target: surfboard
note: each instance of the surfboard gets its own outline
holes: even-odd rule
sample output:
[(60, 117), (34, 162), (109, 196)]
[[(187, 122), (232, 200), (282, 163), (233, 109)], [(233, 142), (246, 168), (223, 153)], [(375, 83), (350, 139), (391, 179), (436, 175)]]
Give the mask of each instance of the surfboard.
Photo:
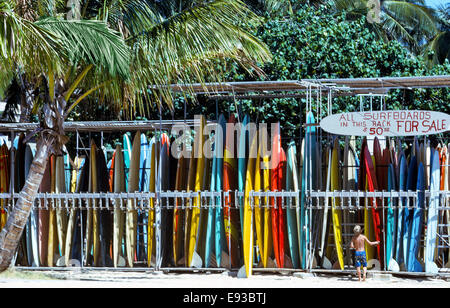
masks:
[(409, 272), (422, 272), (423, 268), (421, 264), (418, 260), (418, 256), (421, 238), (423, 217), (424, 210), (425, 204), (425, 187), (424, 168), (423, 163), (419, 163), (417, 175), (416, 188), (418, 194), (418, 198), (416, 200), (416, 206), (413, 210), (412, 220), (411, 224), (410, 235), (408, 250), (408, 257), (407, 268)]
[[(403, 232), (402, 236), (403, 250), (403, 261), (404, 259), (406, 269), (410, 270), (413, 266), (408, 263), (410, 259), (409, 256), (410, 248), (411, 230), (414, 213), (414, 209), (409, 209), (409, 206), (412, 206), (414, 202), (414, 198), (409, 198), (409, 203), (408, 201), (403, 211)], [(416, 190), (418, 182), (417, 175), (417, 161), (416, 156), (412, 156), (408, 167), (407, 184), (407, 190), (410, 191)]]
[(130, 165), (132, 154), (132, 147), (129, 135), (127, 133), (123, 135), (123, 149), (125, 178), (125, 188), (128, 192), (129, 175)]
[[(287, 232), (289, 244), (290, 253), (294, 269), (295, 268), (300, 268), (299, 249), (299, 241), (297, 231), (296, 209), (300, 206), (298, 198), (288, 198), (287, 201), (286, 218), (287, 216)], [(297, 153), (295, 143), (293, 141), (288, 145), (287, 156), (286, 179), (286, 191), (298, 191), (297, 158)]]
[[(139, 191), (144, 192), (148, 192), (149, 186), (149, 178), (150, 174), (149, 161), (149, 143), (145, 134), (140, 134), (140, 146), (139, 179)], [(147, 257), (147, 228), (144, 228), (144, 224), (146, 227), (148, 218), (144, 210), (138, 209), (137, 228), (137, 240), (136, 253), (138, 261), (144, 261)]]
[[(254, 226), (256, 238), (257, 250), (257, 260), (260, 265), (262, 262), (264, 251), (264, 223), (263, 219), (264, 203), (264, 198), (253, 196)], [(261, 146), (258, 146), (258, 150), (254, 169), (254, 181), (253, 190), (256, 192), (262, 192), (264, 183), (263, 180), (263, 171), (261, 168), (262, 159), (261, 156)]]
[[(264, 205), (265, 203), (264, 212), (264, 216), (263, 220), (264, 224), (264, 234), (263, 232), (264, 239), (262, 261), (265, 268), (269, 267), (269, 261), (272, 262), (273, 252), (273, 243), (271, 219), (270, 198), (265, 196)], [(271, 178), (270, 159), (268, 154), (261, 150), (262, 159), (263, 175), (263, 189), (265, 192), (269, 192), (271, 188)], [(267, 136), (265, 136), (264, 139), (259, 139), (268, 144)]]
[[(389, 271), (398, 271), (399, 269), (398, 264), (394, 258), (395, 244), (396, 219), (395, 214), (396, 208), (398, 204), (398, 198), (389, 197), (387, 200), (387, 205), (386, 230), (386, 241), (385, 245), (386, 249), (386, 257), (385, 261), (386, 267)], [(388, 166), (388, 192), (396, 191), (396, 186), (394, 166), (390, 163)]]
[[(190, 234), (192, 214), (192, 208), (194, 205), (193, 198), (188, 198), (185, 200), (186, 204), (185, 219), (184, 250), (184, 264), (189, 267), (191, 261), (190, 253), (189, 248), (190, 250)], [(196, 147), (195, 143), (195, 139), (193, 145), (191, 146), (189, 162), (189, 166), (187, 182), (187, 192), (193, 192), (195, 188), (195, 184), (197, 169), (197, 159), (195, 156)]]
[(239, 211), (235, 207), (234, 191), (237, 187), (237, 175), (236, 148), (234, 128), (236, 121), (234, 114), (231, 114), (228, 121), (225, 142), (224, 156), (223, 173), (223, 191), (229, 194), (224, 196), (224, 207), (223, 211), (224, 215), (224, 229), (229, 259), (229, 265), (233, 268), (239, 267), (240, 253), (238, 236), (239, 234)]
[[(226, 265), (229, 258), (226, 252), (225, 234), (224, 217), (223, 209), (221, 205), (221, 198), (217, 198), (217, 203), (218, 205), (215, 210), (215, 248), (216, 262), (219, 267)], [(220, 193), (223, 189), (223, 179), (224, 157), (224, 152), (226, 137), (226, 122), (225, 118), (222, 113), (219, 117), (218, 122), (220, 129), (221, 135), (219, 139), (216, 143), (217, 162), (216, 163), (216, 178), (215, 182), (216, 186), (215, 190)]]
[[(55, 264), (57, 258), (55, 258), (57, 253), (57, 233), (56, 216), (55, 207), (50, 202), (49, 207), (49, 213), (48, 236), (48, 242), (47, 265), (52, 268)], [(55, 192), (56, 188), (55, 189), (56, 183), (56, 160), (54, 154), (50, 158), (50, 176), (51, 192)]]
[[(241, 124), (241, 128), (238, 141), (238, 192), (245, 192), (246, 173), (249, 144), (250, 140), (249, 139), (248, 124), (250, 121), (249, 115), (245, 115)], [(240, 217), (241, 227), (241, 233), (243, 233), (244, 228), (243, 224), (244, 216), (244, 198), (238, 198), (239, 202)]]
[[(212, 263), (214, 241), (215, 213), (216, 202), (215, 198), (210, 198), (209, 203), (207, 223), (206, 229), (205, 250), (205, 267), (207, 268), (211, 267), (211, 261)], [(216, 142), (213, 145), (213, 151), (212, 168), (210, 178), (210, 185), (209, 190), (213, 193), (216, 189), (216, 177), (217, 163)]]
[[(200, 229), (201, 200), (200, 196), (194, 198), (194, 201), (191, 213), (189, 244), (188, 261), (187, 263), (189, 267), (194, 267), (198, 268), (203, 266), (203, 261), (200, 255), (196, 250), (198, 244), (197, 241)], [(203, 134), (206, 123), (204, 117), (200, 116), (199, 131), (195, 136), (194, 145), (194, 154), (197, 161), (194, 191), (199, 192), (203, 189), (205, 168), (205, 157), (203, 151), (203, 146), (205, 141), (205, 137)]]
[(307, 228), (312, 217), (309, 217), (310, 213), (306, 209), (306, 191), (313, 190), (315, 187), (317, 181), (316, 160), (316, 127), (312, 125), (315, 121), (313, 113), (309, 111), (306, 116), (306, 122), (307, 126), (305, 132), (304, 146), (302, 150), (303, 156), (302, 184), (301, 189), (300, 220), (300, 232), (299, 245), (300, 247), (301, 265), (303, 269), (307, 268), (309, 261), (312, 256), (307, 257), (308, 248), (310, 239), (308, 234), (309, 232)]
[[(65, 245), (67, 226), (67, 218), (68, 211), (63, 207), (67, 206), (60, 200), (56, 200), (56, 207), (57, 205), (56, 214), (57, 234), (61, 258), (57, 260), (56, 264), (60, 267), (66, 264), (64, 255), (65, 251)], [(65, 162), (63, 156), (56, 156), (56, 166), (55, 170), (56, 174), (55, 179), (55, 193), (67, 193), (66, 179)]]
[[(150, 267), (152, 266), (152, 256), (156, 254), (155, 243), (155, 227), (154, 229), (155, 218), (156, 198), (151, 198), (149, 207), (147, 227), (147, 266)], [(156, 179), (158, 160), (157, 149), (158, 145), (157, 144), (156, 137), (152, 137), (150, 141), (150, 163), (151, 167), (150, 171), (149, 188), (149, 192), (154, 193), (156, 192)]]
[[(328, 223), (329, 219), (328, 214), (330, 205), (329, 204), (330, 198), (325, 198), (324, 209), (323, 211), (322, 224), (320, 236), (320, 241), (319, 252), (320, 264), (322, 268), (329, 269), (332, 267), (331, 261), (327, 255), (328, 241), (329, 225)], [(329, 146), (327, 150), (324, 153), (324, 159), (327, 163), (327, 167), (326, 177), (325, 191), (330, 191), (331, 187), (331, 179), (332, 157), (332, 146)]]
[[(334, 197), (332, 199), (331, 210), (333, 225), (333, 230), (335, 246), (336, 250), (339, 266), (342, 271), (344, 268), (343, 238), (342, 235), (342, 210), (338, 209), (340, 206), (340, 198)], [(339, 180), (340, 176), (339, 163), (340, 160), (339, 155), (340, 155), (339, 142), (338, 138), (335, 138), (333, 147), (331, 165), (331, 180), (330, 187), (331, 191), (338, 191), (341, 189)]]
[[(285, 227), (284, 212), (282, 208), (282, 197), (272, 197), (271, 200), (272, 232), (273, 238), (273, 245), (277, 267), (282, 268), (284, 267), (285, 255)], [(271, 179), (271, 191), (282, 191), (284, 186), (283, 179), (283, 168), (285, 168), (286, 158), (283, 148), (281, 147), (280, 126), (277, 122), (273, 135), (272, 144), (272, 148), (271, 166), (272, 170)]]
[[(161, 199), (161, 206), (156, 208), (155, 217), (156, 231), (155, 233), (156, 247), (161, 249), (156, 251), (156, 263), (157, 267), (172, 265), (171, 252), (173, 246), (172, 242), (173, 222), (173, 212), (171, 208), (169, 208), (169, 200), (165, 199)], [(164, 133), (160, 136), (161, 148), (158, 164), (158, 171), (156, 185), (157, 191), (165, 191), (170, 190), (170, 172), (169, 155), (170, 141), (168, 135)]]
[[(252, 275), (253, 263), (253, 241), (254, 237), (253, 232), (253, 213), (250, 195), (250, 192), (254, 190), (255, 168), (256, 158), (254, 158), (257, 152), (258, 140), (258, 135), (257, 133), (252, 137), (251, 145), (249, 151), (249, 156), (246, 171), (245, 195), (244, 198), (244, 221), (243, 244), (244, 259), (245, 273), (245, 277), (249, 277)], [(242, 269), (238, 275), (239, 276), (243, 277)]]
[[(184, 263), (182, 259), (183, 255), (183, 249), (184, 217), (185, 211), (183, 207), (184, 205), (182, 198), (176, 198), (175, 203), (174, 213), (173, 228), (173, 252), (174, 260), (176, 265), (182, 264)], [(175, 190), (180, 192), (185, 190), (187, 185), (186, 166), (188, 165), (189, 159), (181, 155), (178, 160), (176, 178)]]
[[(135, 258), (137, 234), (137, 211), (136, 209), (137, 205), (136, 200), (130, 199), (127, 202), (126, 223), (126, 227), (125, 231), (126, 235), (126, 247), (128, 267), (133, 267)], [(139, 173), (140, 151), (140, 136), (141, 132), (137, 131), (134, 137), (132, 146), (131, 151), (130, 166), (128, 178), (128, 187), (127, 191), (130, 193), (139, 191)], [(126, 168), (126, 151), (126, 147), (125, 149), (124, 156), (125, 166)]]
[[(397, 221), (396, 244), (396, 261), (400, 267), (404, 262), (403, 243), (402, 239), (403, 231), (403, 215), (404, 207), (406, 203), (406, 198), (402, 197), (400, 199), (400, 206), (397, 212)], [(406, 186), (407, 166), (406, 159), (403, 152), (400, 157), (399, 170), (399, 191), (406, 191)]]
[(428, 210), (427, 223), (425, 249), (425, 272), (430, 273), (437, 273), (439, 269), (434, 261), (436, 244), (438, 219), (439, 213), (438, 214), (439, 200), (440, 178), (440, 168), (439, 155), (438, 151), (434, 151), (432, 158), (431, 170), (430, 177), (430, 200)]
[[(78, 209), (77, 208), (78, 204), (78, 200), (72, 200), (71, 206), (72, 205), (71, 209), (69, 211), (69, 215), (67, 225), (64, 253), (65, 259), (65, 264), (67, 267), (72, 266), (78, 266), (82, 264), (80, 258), (74, 259), (73, 260), (72, 256), (74, 237), (75, 231), (77, 228)], [(73, 162), (73, 166), (72, 175), (70, 183), (70, 192), (79, 192), (79, 181), (81, 174), (81, 169), (84, 165), (84, 157), (76, 156)]]
[[(114, 267), (122, 266), (126, 265), (123, 258), (122, 263), (120, 262), (124, 255), (122, 247), (124, 228), (124, 214), (121, 208), (123, 200), (117, 198), (114, 205), (113, 228), (113, 261)], [(124, 156), (122, 148), (120, 145), (116, 145), (114, 154), (113, 167), (113, 192), (118, 193), (125, 192), (125, 186), (124, 163)]]
[[(111, 248), (112, 234), (112, 219), (110, 211), (109, 212), (110, 201), (106, 199), (99, 199), (98, 221), (99, 246), (99, 253), (98, 266), (108, 267), (113, 265), (110, 246)], [(97, 172), (97, 191), (101, 193), (107, 193), (109, 190), (109, 176), (105, 152), (99, 148), (96, 154)]]

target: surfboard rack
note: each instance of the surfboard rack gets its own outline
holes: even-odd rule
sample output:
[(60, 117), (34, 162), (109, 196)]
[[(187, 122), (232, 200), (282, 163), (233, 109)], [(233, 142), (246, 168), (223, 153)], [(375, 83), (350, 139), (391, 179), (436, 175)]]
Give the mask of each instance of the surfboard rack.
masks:
[[(236, 199), (235, 207), (239, 208), (239, 198), (243, 197), (244, 193), (240, 191), (214, 192), (208, 191), (191, 192), (180, 191), (163, 191), (157, 192), (113, 193), (37, 193), (34, 209), (47, 210), (51, 209), (68, 210), (102, 210), (113, 211), (117, 206), (124, 211), (130, 210), (155, 211), (150, 205), (150, 200), (165, 200), (165, 202), (155, 202), (156, 206), (161, 208), (172, 209), (176, 207), (180, 209), (193, 208), (193, 199), (200, 197), (202, 209), (225, 207), (225, 198), (233, 195)], [(324, 210), (325, 199), (332, 198), (339, 198), (343, 201), (338, 208), (343, 211), (360, 211), (367, 208), (376, 208), (369, 203), (357, 206), (355, 202), (362, 198), (376, 198), (380, 199), (395, 198), (416, 198), (419, 193), (424, 194), (425, 198), (430, 198), (433, 193), (427, 190), (422, 192), (412, 191), (369, 192), (361, 191), (311, 191), (306, 193), (306, 209), (315, 212)], [(280, 206), (284, 208), (297, 209), (299, 206), (298, 201), (301, 197), (301, 191), (251, 191), (249, 195), (252, 200), (250, 204), (254, 207), (269, 208)], [(14, 205), (14, 201), (19, 197), (19, 193), (0, 193), (0, 199), (5, 201), (7, 210)], [(444, 234), (437, 234), (440, 241), (438, 248), (443, 249), (449, 248), (448, 235)], [(450, 191), (438, 191), (439, 198), (445, 199), (450, 198)], [(382, 202), (376, 209), (390, 209), (387, 202)], [(444, 202), (438, 209), (440, 211), (449, 210), (450, 207)], [(310, 255), (316, 255), (317, 243), (313, 243)], [(276, 200), (279, 198), (283, 199), (280, 205), (278, 201), (273, 205), (267, 200), (272, 199)], [(307, 230), (314, 236), (314, 226), (306, 225)], [(186, 200), (181, 206), (176, 206), (176, 199)], [(407, 208), (412, 209), (416, 208), (416, 202), (410, 202)], [(344, 239), (351, 238), (352, 234), (343, 233)], [(127, 208), (127, 200), (135, 200), (129, 204), (135, 207)], [(440, 223), (438, 230), (448, 225)], [(201, 268), (187, 268), (193, 270), (208, 270)], [(399, 201), (397, 208), (404, 208)], [(359, 222), (360, 226), (364, 226), (364, 222)], [(305, 269), (310, 271), (317, 267)], [(82, 268), (87, 266), (81, 263)], [(259, 202), (253, 202), (257, 198)], [(421, 243), (425, 242), (422, 237)], [(330, 248), (335, 246), (331, 243)], [(330, 201), (328, 207), (332, 206)], [(350, 226), (355, 224), (345, 224)]]

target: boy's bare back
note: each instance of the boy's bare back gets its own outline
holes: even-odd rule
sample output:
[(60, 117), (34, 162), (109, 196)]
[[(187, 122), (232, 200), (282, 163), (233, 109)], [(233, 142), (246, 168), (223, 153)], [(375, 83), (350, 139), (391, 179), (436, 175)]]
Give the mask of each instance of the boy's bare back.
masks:
[(356, 251), (365, 251), (365, 241), (368, 241), (366, 237), (364, 235), (360, 234), (353, 236), (352, 241), (353, 247), (354, 247)]

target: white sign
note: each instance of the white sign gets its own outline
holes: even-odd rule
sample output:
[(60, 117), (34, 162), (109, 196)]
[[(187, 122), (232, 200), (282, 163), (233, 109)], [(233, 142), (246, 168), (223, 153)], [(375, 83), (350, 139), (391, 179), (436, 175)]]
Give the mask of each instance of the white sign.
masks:
[(320, 127), (324, 130), (330, 133), (340, 135), (363, 136), (413, 136), (437, 134), (445, 132), (450, 129), (450, 115), (440, 112), (416, 110), (398, 110), (396, 111), (390, 110), (388, 111), (377, 111), (357, 112), (343, 113), (331, 115), (324, 118), (320, 123)]

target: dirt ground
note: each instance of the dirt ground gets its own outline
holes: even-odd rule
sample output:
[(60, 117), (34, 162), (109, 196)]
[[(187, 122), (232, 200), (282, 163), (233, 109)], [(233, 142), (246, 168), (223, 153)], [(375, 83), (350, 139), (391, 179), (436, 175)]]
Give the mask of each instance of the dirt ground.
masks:
[(228, 273), (173, 273), (167, 274), (159, 272), (132, 272), (86, 271), (77, 270), (69, 271), (32, 271), (14, 270), (0, 274), (0, 288), (92, 288), (184, 288), (300, 288), (304, 287), (311, 288), (407, 288), (450, 288), (450, 278), (406, 278), (387, 275), (370, 275), (365, 282), (358, 282), (356, 276), (349, 274), (342, 275), (296, 274), (256, 274), (247, 279), (236, 278)]

